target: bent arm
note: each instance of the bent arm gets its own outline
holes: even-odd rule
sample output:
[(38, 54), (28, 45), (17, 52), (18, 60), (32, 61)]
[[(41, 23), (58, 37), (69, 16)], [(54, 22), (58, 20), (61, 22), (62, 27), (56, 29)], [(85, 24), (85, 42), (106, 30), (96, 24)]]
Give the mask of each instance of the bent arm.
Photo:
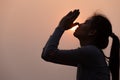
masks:
[(61, 37), (64, 32), (64, 30), (62, 28), (58, 27), (57, 27), (54, 32), (52, 36), (51, 36), (43, 49), (42, 56), (41, 56), (44, 60), (55, 63), (67, 65), (73, 66), (77, 66), (79, 64), (88, 64), (88, 62), (90, 59), (91, 54), (88, 53), (92, 50), (92, 49), (88, 47), (76, 49), (70, 50), (59, 50), (58, 47), (59, 41)]
[(64, 32), (64, 29), (63, 29), (59, 27), (57, 27), (52, 35), (52, 37), (51, 35), (47, 42), (44, 48), (43, 49), (42, 56), (41, 57), (45, 60), (51, 62), (62, 64), (67, 65), (76, 66), (75, 62), (71, 61), (74, 59), (72, 59), (73, 55), (69, 55), (74, 53), (73, 50), (59, 50), (58, 48), (59, 42), (61, 37)]
[[(73, 10), (75, 11), (70, 11), (67, 15), (63, 17), (59, 24), (59, 25), (55, 30), (51, 37), (50, 37), (48, 41), (43, 49), (42, 56), (41, 56), (44, 60), (56, 63), (67, 65), (76, 66), (80, 63), (82, 64), (86, 63), (87, 64), (90, 59), (89, 58), (91, 57), (88, 57), (92, 55), (90, 54), (89, 53), (91, 52), (91, 48), (87, 47), (77, 49), (71, 50), (59, 50), (58, 47), (59, 42), (61, 37), (65, 30), (67, 30), (71, 28), (72, 27), (74, 26), (72, 25), (78, 25), (73, 23), (74, 21), (78, 16), (80, 12), (78, 11), (80, 10)], [(93, 53), (94, 51), (94, 50), (92, 51)]]

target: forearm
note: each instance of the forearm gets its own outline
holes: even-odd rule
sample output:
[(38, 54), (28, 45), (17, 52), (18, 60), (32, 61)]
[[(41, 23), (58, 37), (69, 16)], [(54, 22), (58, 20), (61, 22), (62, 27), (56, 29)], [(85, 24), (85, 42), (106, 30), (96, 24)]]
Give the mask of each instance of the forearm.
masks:
[[(80, 12), (78, 11), (80, 10), (73, 10), (75, 11), (71, 11), (66, 15), (62, 18), (58, 25), (59, 25), (55, 30), (54, 32), (47, 42), (44, 48), (43, 47), (42, 57), (43, 59), (49, 61), (62, 64), (66, 64), (73, 65), (73, 63), (70, 63), (71, 61), (69, 63), (70, 58), (72, 60), (71, 57), (72, 59), (72, 55), (73, 50), (71, 51), (66, 51), (62, 50), (64, 51), (57, 49), (58, 47), (59, 41), (61, 37), (65, 30), (67, 30), (71, 28), (75, 25), (77, 25), (73, 23), (77, 17), (78, 17)], [(69, 53), (71, 53), (71, 55), (68, 56)], [(65, 57), (68, 58), (66, 61)]]
[(42, 58), (45, 58), (49, 56), (47, 55), (51, 54), (48, 52), (50, 52), (57, 49), (58, 47), (59, 42), (61, 37), (64, 32), (64, 29), (60, 28), (62, 27), (57, 27), (53, 33), (48, 40), (44, 48), (43, 47)]

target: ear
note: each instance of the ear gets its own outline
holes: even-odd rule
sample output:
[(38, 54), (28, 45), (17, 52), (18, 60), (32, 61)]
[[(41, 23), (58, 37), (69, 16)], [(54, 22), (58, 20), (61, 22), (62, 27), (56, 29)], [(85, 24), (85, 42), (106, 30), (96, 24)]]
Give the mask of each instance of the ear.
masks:
[(95, 36), (96, 32), (96, 30), (91, 30), (88, 34), (88, 36)]

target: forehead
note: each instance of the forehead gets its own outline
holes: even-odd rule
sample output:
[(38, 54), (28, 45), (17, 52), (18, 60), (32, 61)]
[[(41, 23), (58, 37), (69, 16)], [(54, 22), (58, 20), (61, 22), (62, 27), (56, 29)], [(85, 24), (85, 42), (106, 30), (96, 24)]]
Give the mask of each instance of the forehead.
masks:
[(93, 19), (91, 18), (87, 18), (89, 19), (86, 19), (83, 26), (85, 27), (83, 28), (92, 29), (92, 26), (91, 28), (93, 21)]
[(92, 23), (93, 19), (91, 18), (89, 18), (85, 20), (85, 23)]

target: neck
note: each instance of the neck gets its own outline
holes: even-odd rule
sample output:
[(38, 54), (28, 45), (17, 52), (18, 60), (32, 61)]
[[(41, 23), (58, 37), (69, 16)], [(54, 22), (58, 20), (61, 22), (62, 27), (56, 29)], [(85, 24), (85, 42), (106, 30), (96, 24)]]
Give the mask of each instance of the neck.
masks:
[(80, 40), (79, 39), (80, 43), (81, 46), (92, 45), (93, 44), (93, 40), (90, 40), (86, 39), (84, 40)]

